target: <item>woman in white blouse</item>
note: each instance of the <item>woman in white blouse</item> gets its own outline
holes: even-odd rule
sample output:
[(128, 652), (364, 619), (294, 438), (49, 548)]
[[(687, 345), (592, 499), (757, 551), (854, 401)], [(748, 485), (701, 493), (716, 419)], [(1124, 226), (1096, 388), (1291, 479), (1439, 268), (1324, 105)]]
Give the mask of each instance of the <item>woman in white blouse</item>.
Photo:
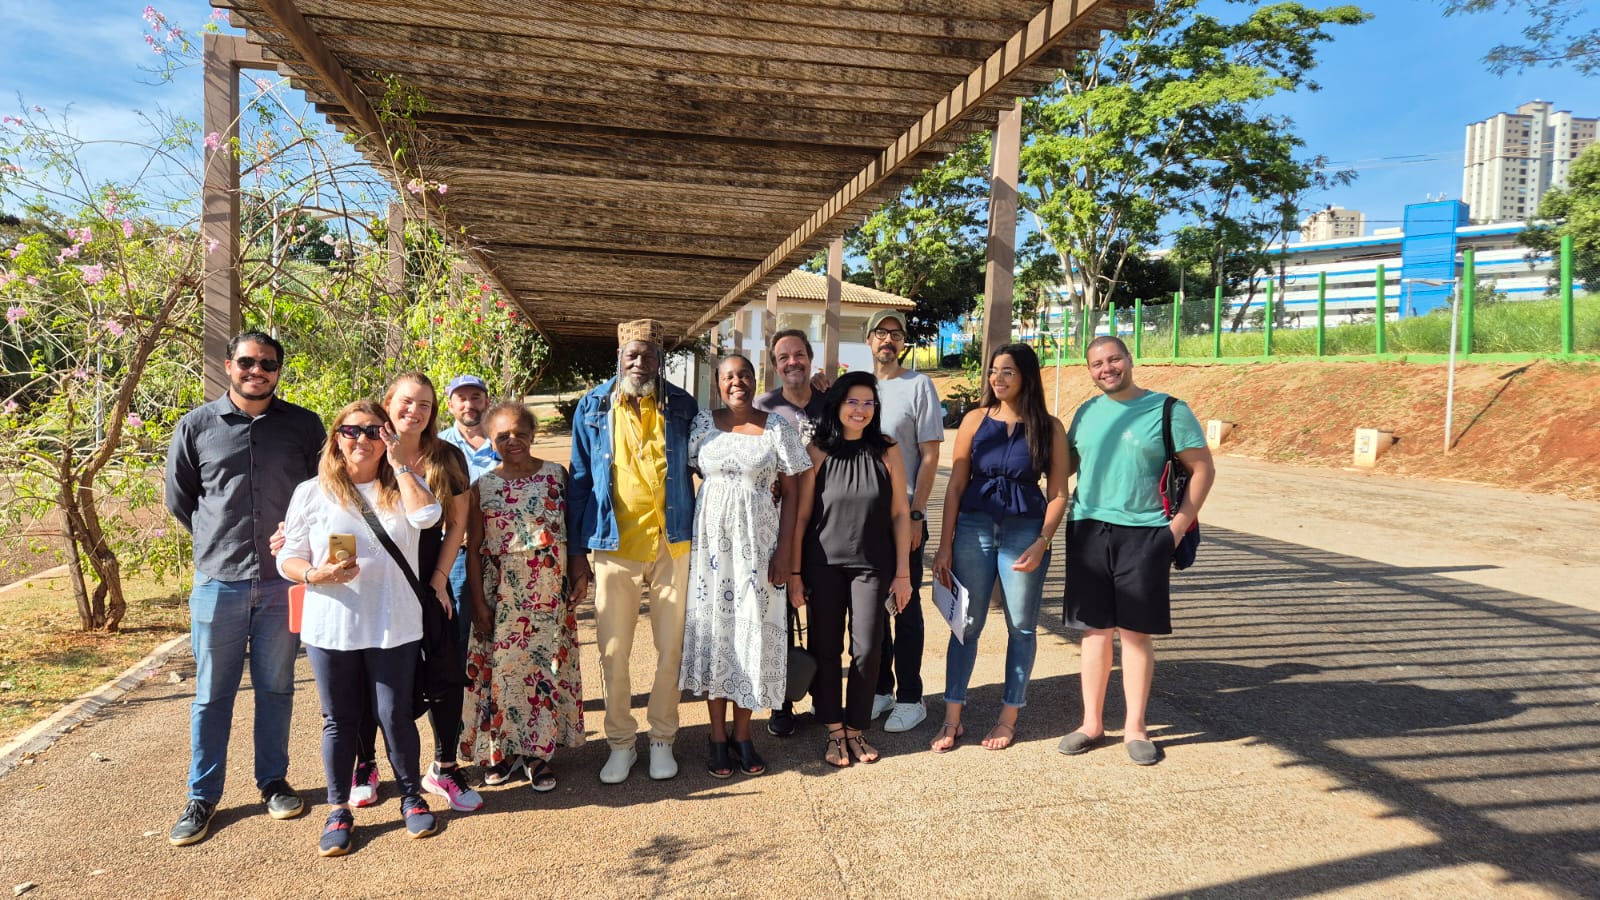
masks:
[[(406, 576), (376, 537), (362, 515), (363, 504), (374, 511), (385, 532), (416, 572), (419, 531), (437, 522), (443, 510), (422, 479), (398, 461), (398, 444), (383, 408), (370, 401), (355, 401), (338, 414), (315, 478), (299, 485), (286, 515), (284, 548), (278, 555), (278, 569), (285, 578), (306, 584), (301, 636), (317, 682), (324, 719), (322, 750), (331, 812), (320, 840), (320, 855), (335, 856), (349, 852), (353, 818), (348, 799), (356, 757), (358, 724), (370, 701), (385, 734), (388, 751), (402, 795), (401, 811), (408, 834), (415, 839), (433, 834), (437, 825), (423, 798), (419, 770), (420, 744), (412, 707), (413, 687), (422, 630), (421, 606)], [(353, 536), (354, 556), (336, 560), (329, 545), (348, 542)]]

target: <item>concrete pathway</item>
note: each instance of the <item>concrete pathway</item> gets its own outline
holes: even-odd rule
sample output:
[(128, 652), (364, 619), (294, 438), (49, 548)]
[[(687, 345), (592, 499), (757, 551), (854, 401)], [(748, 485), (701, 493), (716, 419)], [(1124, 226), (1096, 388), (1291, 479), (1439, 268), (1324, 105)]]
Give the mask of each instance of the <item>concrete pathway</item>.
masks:
[[(1055, 561), (1046, 586), (1038, 661), (1015, 747), (995, 753), (976, 745), (999, 705), (1004, 624), (991, 616), (971, 695), (969, 738), (942, 757), (925, 751), (940, 717), (944, 642), (931, 638), (923, 672), (932, 701), (928, 723), (905, 735), (874, 734), (885, 760), (836, 772), (821, 763), (822, 730), (806, 716), (798, 735), (782, 742), (757, 731), (771, 774), (722, 782), (702, 773), (706, 708), (685, 700), (677, 780), (653, 783), (640, 767), (624, 786), (604, 787), (594, 778), (605, 757), (591, 615), (581, 622), (590, 745), (558, 755), (559, 790), (536, 796), (523, 784), (487, 790), (483, 812), (445, 816), (444, 833), (425, 842), (405, 839), (386, 765), (382, 804), (357, 814), (357, 850), (347, 858), (321, 861), (313, 852), (323, 816), (315, 686), (302, 659), (290, 774), (311, 810), (290, 823), (267, 819), (250, 783), (249, 693), (241, 695), (227, 792), (210, 839), (191, 848), (171, 849), (165, 836), (183, 801), (192, 660), (178, 659), (132, 695), (1, 781), (0, 814), (8, 824), (0, 884), (35, 883), (29, 897), (375, 896), (726, 896), (1465, 897), (1600, 896), (1600, 612), (1461, 580), (1451, 530), (1433, 519), (1407, 531), (1428, 562), (1366, 558), (1317, 545), (1338, 526), (1250, 529), (1254, 498), (1305, 480), (1302, 470), (1225, 460), (1199, 566), (1177, 578), (1175, 635), (1161, 641), (1151, 724), (1168, 757), (1156, 768), (1135, 768), (1116, 743), (1073, 759), (1054, 750), (1079, 715), (1076, 632), (1060, 627), (1061, 559)], [(649, 625), (636, 638), (635, 687), (648, 683)], [(1544, 571), (1564, 561), (1528, 553), (1504, 567)], [(1339, 494), (1353, 480), (1333, 472), (1325, 489)], [(564, 459), (564, 446), (547, 442), (545, 455)]]

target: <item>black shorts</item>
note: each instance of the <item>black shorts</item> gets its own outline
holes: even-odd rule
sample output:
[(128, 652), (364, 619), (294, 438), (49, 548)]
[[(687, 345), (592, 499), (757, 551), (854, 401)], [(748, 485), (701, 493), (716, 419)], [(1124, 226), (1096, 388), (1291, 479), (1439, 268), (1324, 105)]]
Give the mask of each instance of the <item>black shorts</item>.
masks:
[(1094, 520), (1078, 520), (1069, 523), (1065, 580), (1065, 607), (1068, 617), (1092, 629), (1118, 628), (1145, 634), (1170, 634), (1170, 576), (1174, 544), (1169, 526), (1143, 527), (1121, 526)]

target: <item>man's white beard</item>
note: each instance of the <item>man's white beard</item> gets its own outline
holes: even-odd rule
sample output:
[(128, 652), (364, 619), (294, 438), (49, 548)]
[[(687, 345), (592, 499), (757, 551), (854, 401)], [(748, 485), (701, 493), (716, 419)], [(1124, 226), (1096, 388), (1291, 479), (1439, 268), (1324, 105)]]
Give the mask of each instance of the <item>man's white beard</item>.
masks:
[(647, 379), (641, 382), (636, 382), (629, 376), (619, 377), (618, 386), (619, 390), (623, 395), (634, 398), (653, 397), (656, 393), (657, 387), (655, 379)]

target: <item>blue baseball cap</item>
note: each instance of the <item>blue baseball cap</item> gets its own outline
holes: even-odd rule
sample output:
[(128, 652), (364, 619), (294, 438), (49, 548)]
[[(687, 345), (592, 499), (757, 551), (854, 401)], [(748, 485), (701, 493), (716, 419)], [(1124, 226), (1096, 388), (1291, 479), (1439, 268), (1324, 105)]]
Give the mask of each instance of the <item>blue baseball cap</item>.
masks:
[(474, 387), (482, 390), (487, 394), (488, 388), (485, 382), (477, 376), (468, 374), (459, 376), (449, 383), (446, 393), (447, 397), (459, 389), (466, 387)]

